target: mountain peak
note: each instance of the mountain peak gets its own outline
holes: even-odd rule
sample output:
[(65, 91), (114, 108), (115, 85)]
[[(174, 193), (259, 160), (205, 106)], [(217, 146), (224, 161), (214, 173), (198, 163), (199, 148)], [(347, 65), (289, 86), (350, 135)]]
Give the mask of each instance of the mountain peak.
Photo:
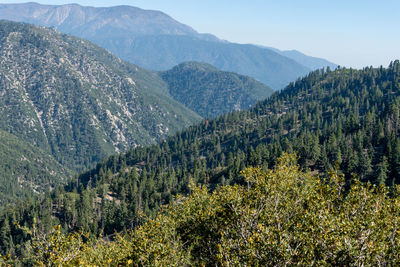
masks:
[(124, 5), (109, 7), (98, 7), (82, 6), (76, 3), (61, 5), (43, 5), (32, 2), (24, 4), (0, 4), (0, 18), (15, 21), (32, 23), (48, 27), (57, 27), (62, 31), (69, 34), (80, 36), (84, 33), (90, 36), (97, 32), (103, 32), (115, 33), (116, 29), (123, 30), (125, 34), (135, 35), (148, 34), (178, 34), (194, 36), (202, 36), (187, 25), (180, 23), (161, 11), (147, 10), (132, 6)]

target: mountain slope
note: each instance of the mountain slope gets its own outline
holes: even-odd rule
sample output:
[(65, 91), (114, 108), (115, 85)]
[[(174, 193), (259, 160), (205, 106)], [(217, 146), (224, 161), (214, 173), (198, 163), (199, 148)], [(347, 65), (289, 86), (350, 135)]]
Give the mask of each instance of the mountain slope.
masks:
[(136, 7), (126, 6), (118, 6), (106, 8), (83, 7), (76, 4), (69, 4), (60, 6), (50, 5), (42, 5), (35, 3), (27, 3), (25, 4), (1, 4), (0, 6), (2, 19), (11, 20), (17, 20), (21, 22), (34, 23), (38, 23), (43, 26), (49, 27), (53, 26), (64, 32), (74, 35), (80, 36), (84, 34), (88, 37), (94, 37), (101, 34), (116, 38), (121, 36), (148, 34), (154, 35), (159, 34), (185, 35), (203, 37), (191, 28), (174, 20), (164, 13), (157, 11), (145, 11)]
[[(300, 167), (322, 176), (337, 168), (344, 179), (340, 186), (347, 188), (356, 178), (378, 184), (394, 185), (400, 182), (400, 61), (395, 61), (387, 68), (356, 70), (340, 68), (334, 71), (317, 71), (294, 83), (247, 111), (235, 111), (212, 120), (206, 120), (196, 126), (192, 126), (156, 145), (132, 149), (126, 153), (110, 157), (66, 187), (56, 189), (52, 196), (29, 206), (22, 204), (7, 211), (7, 218), (14, 217), (23, 224), (33, 228), (34, 217), (38, 228), (51, 229), (53, 224), (61, 224), (66, 231), (74, 231), (79, 229), (96, 234), (106, 235), (138, 226), (143, 220), (141, 214), (155, 215), (161, 206), (172, 201), (177, 194), (188, 194), (191, 190), (190, 183), (206, 184), (211, 190), (223, 184), (246, 184), (239, 172), (247, 166), (272, 167), (283, 151), (297, 153)], [(19, 210), (42, 210), (41, 215), (24, 216)], [(21, 234), (12, 236), (21, 243), (30, 238)]]
[[(400, 183), (400, 61), (395, 61), (387, 68), (368, 68), (357, 70), (343, 68), (333, 71), (317, 71), (290, 85), (280, 92), (274, 94), (248, 111), (235, 111), (212, 120), (205, 120), (199, 125), (190, 127), (186, 130), (154, 146), (134, 149), (120, 157), (110, 159), (82, 177), (86, 182), (89, 177), (104, 177), (101, 173), (106, 173), (108, 169), (118, 169), (118, 164), (131, 166), (135, 166), (140, 170), (146, 170), (146, 180), (159, 170), (169, 168), (164, 177), (165, 181), (157, 181), (157, 185), (172, 193), (173, 189), (180, 191), (185, 189), (190, 177), (193, 181), (219, 184), (223, 181), (228, 182), (238, 171), (247, 165), (270, 166), (283, 151), (298, 153), (300, 166), (321, 173), (326, 173), (336, 165), (344, 174), (347, 180), (351, 180), (354, 173), (361, 180), (390, 185)], [(168, 180), (172, 171), (176, 177), (175, 185), (165, 187), (164, 183), (172, 183)]]
[[(0, 18), (36, 24), (49, 27), (55, 27), (62, 32), (75, 35), (92, 41), (105, 48), (122, 58), (147, 69), (160, 70), (167, 70), (178, 64), (188, 61), (196, 61), (209, 63), (223, 70), (237, 72), (241, 74), (250, 76), (276, 89), (280, 89), (292, 81), (307, 74), (312, 68), (305, 66), (293, 59), (270, 49), (251, 45), (241, 45), (222, 41), (209, 34), (200, 34), (191, 28), (176, 21), (162, 12), (145, 10), (127, 6), (121, 6), (106, 8), (83, 7), (75, 4), (59, 6), (41, 5), (33, 3), (25, 4), (0, 4)], [(307, 62), (303, 55), (302, 62)]]
[(34, 194), (32, 193), (42, 193), (47, 191), (56, 186), (67, 182), (71, 176), (71, 172), (62, 166), (53, 158), (45, 152), (27, 143), (20, 140), (11, 134), (1, 130), (0, 131), (0, 205), (4, 205), (5, 203), (14, 201), (19, 198), (25, 198)]
[(205, 118), (211, 118), (235, 110), (239, 110), (248, 109), (258, 101), (264, 99), (272, 94), (273, 90), (267, 86), (249, 77), (229, 72), (224, 72), (217, 69), (211, 65), (205, 63), (187, 62), (174, 67), (168, 71), (159, 73), (163, 79), (168, 85), (170, 93), (172, 97), (200, 115)]
[(329, 67), (334, 70), (337, 66), (337, 65), (326, 60), (321, 58), (314, 57), (308, 56), (296, 50), (284, 50), (284, 51), (277, 49), (269, 47), (268, 48), (280, 54), (292, 59), (301, 64), (313, 70), (318, 69)]
[(198, 121), (200, 117), (163, 93), (167, 90), (164, 83), (157, 74), (146, 71), (122, 61), (103, 49), (81, 39), (61, 34), (53, 30), (22, 24), (2, 21), (0, 25), (0, 128), (12, 133), (18, 137), (48, 152), (61, 163), (70, 169), (77, 170), (91, 166), (106, 156), (133, 146), (151, 144), (184, 127)]
[(280, 89), (290, 82), (295, 80), (299, 77), (306, 75), (311, 69), (304, 66), (291, 59), (281, 55), (269, 49), (261, 48), (254, 45), (244, 45), (232, 43), (212, 42), (202, 40), (189, 36), (153, 35), (137, 36), (132, 42), (132, 46), (125, 43), (121, 50), (120, 42), (116, 45), (111, 44), (114, 40), (97, 41), (101, 46), (106, 47), (111, 51), (115, 51), (116, 55), (150, 69), (161, 70), (165, 70), (182, 62), (193, 61), (208, 63), (222, 70), (234, 72), (252, 77), (269, 86), (275, 89)]

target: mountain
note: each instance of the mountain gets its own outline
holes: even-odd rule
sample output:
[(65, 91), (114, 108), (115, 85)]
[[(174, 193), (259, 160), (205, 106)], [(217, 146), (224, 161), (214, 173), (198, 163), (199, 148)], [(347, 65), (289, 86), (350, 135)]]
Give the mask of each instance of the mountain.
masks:
[[(195, 61), (209, 63), (223, 70), (236, 72), (240, 74), (250, 76), (276, 89), (281, 89), (291, 81), (305, 75), (311, 70), (310, 66), (317, 67), (326, 66), (321, 59), (318, 64), (302, 65), (310, 61), (315, 61), (315, 58), (287, 56), (279, 52), (266, 48), (253, 45), (241, 45), (220, 40), (216, 37), (209, 34), (200, 34), (191, 28), (176, 21), (162, 12), (146, 10), (128, 6), (120, 6), (105, 8), (84, 7), (74, 4), (58, 6), (27, 3), (25, 4), (0, 4), (0, 19), (4, 19), (30, 23), (50, 27), (54, 27), (64, 33), (72, 34), (89, 40), (107, 49), (121, 58), (145, 68), (155, 70), (164, 71), (186, 61)], [(328, 66), (332, 66), (332, 63), (327, 62)]]
[(66, 168), (77, 171), (92, 166), (105, 157), (133, 146), (146, 145), (159, 141), (172, 133), (200, 120), (199, 116), (165, 94), (167, 90), (166, 85), (158, 75), (122, 61), (105, 50), (87, 41), (51, 30), (40, 27), (11, 22), (0, 21), (0, 128), (47, 152)]
[(272, 94), (273, 90), (269, 87), (257, 81), (252, 78), (234, 73), (221, 71), (211, 65), (205, 63), (191, 62), (186, 62), (160, 74), (164, 81), (168, 84), (169, 92), (173, 98), (197, 113), (204, 118), (211, 118), (235, 110), (239, 110), (248, 109), (258, 101), (264, 99)]
[[(172, 202), (179, 204), (180, 200), (174, 200), (178, 194), (189, 194), (193, 189), (193, 184), (206, 184), (209, 190), (214, 190), (228, 184), (248, 185), (240, 171), (251, 165), (263, 169), (272, 168), (284, 151), (297, 154), (299, 167), (321, 177), (334, 175), (338, 180), (339, 187), (345, 190), (353, 184), (357, 187), (359, 183), (355, 180), (390, 186), (400, 183), (400, 61), (393, 61), (388, 68), (366, 68), (362, 70), (339, 68), (334, 71), (316, 71), (301, 79), (248, 110), (235, 111), (191, 127), (152, 146), (134, 148), (123, 154), (115, 155), (100, 163), (92, 170), (83, 174), (64, 188), (56, 188), (51, 195), (39, 201), (26, 204), (22, 203), (3, 210), (3, 218), (11, 218), (32, 229), (40, 228), (44, 233), (59, 223), (66, 232), (80, 230), (94, 234), (108, 235), (136, 227), (143, 222), (143, 213), (154, 217), (162, 205)], [(14, 244), (22, 244), (31, 237), (20, 232), (17, 227), (6, 224), (0, 231), (6, 239), (12, 237)], [(14, 246), (20, 250), (15, 253), (24, 253), (23, 246)], [(197, 206), (193, 206), (192, 211), (198, 211)], [(299, 186), (303, 182), (296, 177)], [(39, 210), (40, 214), (33, 212)]]
[(308, 56), (296, 50), (287, 50), (283, 51), (275, 48), (269, 47), (268, 48), (280, 54), (292, 59), (301, 64), (309, 68), (314, 70), (329, 67), (332, 69), (334, 69), (338, 67), (337, 65), (326, 60), (321, 58), (314, 57)]
[(312, 70), (304, 66), (291, 59), (281, 55), (269, 49), (260, 48), (254, 45), (244, 45), (240, 44), (200, 40), (192, 36), (172, 35), (146, 35), (136, 37), (131, 40), (120, 41), (114, 44), (115, 40), (110, 39), (98, 40), (92, 40), (101, 46), (105, 47), (120, 57), (149, 69), (158, 70), (166, 70), (182, 62), (193, 61), (208, 63), (222, 70), (227, 71), (234, 72), (252, 77), (269, 86), (276, 90), (282, 88), (290, 82), (308, 73)]
[(182, 35), (195, 37), (207, 40), (219, 40), (212, 35), (200, 34), (191, 28), (174, 20), (170, 17), (162, 12), (150, 10), (144, 10), (130, 6), (116, 6), (108, 8), (83, 7), (76, 4), (69, 4), (60, 6), (50, 5), (41, 5), (33, 2), (24, 4), (0, 4), (1, 18), (7, 20), (13, 20), (50, 27), (57, 27), (60, 31), (79, 36), (85, 35), (89, 39), (98, 37), (103, 34), (110, 38), (117, 39), (121, 37), (140, 35)]
[(54, 158), (44, 151), (26, 142), (22, 141), (15, 136), (0, 129), (0, 205), (20, 199), (24, 199), (29, 196), (36, 194), (45, 192), (50, 190), (57, 186), (67, 182), (71, 177), (73, 173), (58, 163)]
[[(0, 167), (8, 170), (0, 172), (1, 179), (8, 179), (11, 175), (24, 177), (35, 182), (31, 188), (19, 186), (18, 180), (10, 179), (12, 186), (3, 193), (13, 195), (16, 187), (30, 195), (33, 187), (47, 183), (56, 184), (61, 181), (66, 181), (72, 171), (80, 171), (93, 166), (107, 156), (140, 145), (148, 145), (159, 141), (181, 129), (201, 120), (197, 112), (205, 117), (214, 117), (219, 114), (237, 109), (246, 109), (273, 93), (271, 89), (249, 77), (220, 71), (213, 66), (202, 63), (185, 63), (166, 72), (158, 73), (145, 70), (121, 60), (96, 45), (78, 38), (62, 34), (52, 29), (11, 22), (0, 21), (0, 129), (12, 134), (21, 143), (28, 143), (41, 151), (38, 156), (28, 160), (40, 160), (44, 153), (48, 154), (42, 171), (48, 170), (53, 175), (43, 174), (37, 171), (38, 167), (21, 168), (19, 150), (8, 153), (7, 166), (0, 163)], [(58, 162), (60, 172), (54, 174), (54, 162)], [(191, 99), (196, 99), (195, 103), (186, 102)], [(36, 191), (43, 192), (48, 186)], [(55, 178), (50, 183), (49, 177)]]

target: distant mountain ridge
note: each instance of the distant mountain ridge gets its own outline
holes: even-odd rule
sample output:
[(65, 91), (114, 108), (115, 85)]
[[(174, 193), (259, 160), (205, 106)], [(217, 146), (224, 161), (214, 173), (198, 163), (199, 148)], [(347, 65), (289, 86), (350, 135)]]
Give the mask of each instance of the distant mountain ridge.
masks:
[(209, 34), (200, 34), (190, 27), (178, 22), (163, 12), (152, 10), (145, 10), (135, 7), (126, 5), (109, 7), (97, 7), (81, 6), (77, 4), (55, 5), (43, 5), (33, 2), (23, 4), (0, 4), (0, 11), (2, 19), (38, 24), (48, 27), (55, 27), (59, 30), (66, 33), (78, 36), (86, 35), (84, 36), (89, 39), (97, 36), (101, 33), (114, 38), (121, 36), (134, 35), (182, 35), (196, 37), (201, 39), (219, 41), (217, 37)]
[[(245, 45), (230, 43), (212, 42), (198, 39), (190, 36), (162, 35), (145, 35), (136, 37), (132, 46), (121, 46), (130, 53), (119, 52), (116, 54), (123, 58), (126, 56), (128, 61), (134, 62), (149, 69), (161, 70), (165, 70), (183, 62), (194, 61), (208, 63), (224, 71), (228, 71), (252, 77), (276, 90), (281, 88), (300, 77), (305, 75), (312, 70), (287, 57), (281, 55), (271, 50), (260, 48), (254, 45)], [(116, 51), (121, 45), (119, 44), (113, 45), (114, 40), (108, 39), (103, 41), (99, 42), (99, 46), (108, 47), (111, 45), (113, 48), (109, 51)]]
[(336, 64), (330, 62), (325, 59), (309, 56), (306, 55), (296, 50), (280, 50), (275, 48), (269, 47), (265, 47), (294, 60), (299, 63), (311, 69), (321, 69), (325, 67), (329, 67), (334, 70), (337, 66)]
[[(209, 63), (222, 70), (231, 71), (250, 76), (276, 89), (281, 89), (291, 81), (305, 75), (315, 68), (309, 68), (313, 66), (319, 68), (324, 67), (320, 65), (307, 65), (307, 56), (302, 54), (300, 62), (298, 58), (266, 48), (259, 47), (254, 45), (243, 45), (225, 42), (210, 34), (200, 34), (188, 26), (178, 22), (162, 12), (146, 10), (128, 6), (120, 6), (105, 8), (84, 7), (74, 4), (58, 6), (28, 3), (24, 4), (0, 4), (0, 19), (4, 19), (30, 23), (50, 27), (55, 27), (62, 32), (75, 35), (89, 40), (107, 49), (123, 59), (148, 69), (162, 71), (184, 62), (195, 61)], [(331, 68), (336, 64), (326, 62)]]

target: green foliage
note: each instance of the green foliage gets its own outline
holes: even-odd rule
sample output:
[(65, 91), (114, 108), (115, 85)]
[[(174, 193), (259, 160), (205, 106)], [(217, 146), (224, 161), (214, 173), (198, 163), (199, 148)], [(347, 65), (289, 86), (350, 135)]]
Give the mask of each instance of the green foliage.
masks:
[(178, 101), (205, 118), (212, 118), (234, 110), (247, 110), (258, 101), (264, 99), (273, 93), (272, 89), (249, 77), (228, 72), (223, 72), (208, 64), (195, 62), (187, 62), (179, 65), (167, 71), (160, 73), (161, 77), (167, 82), (171, 96)]
[(50, 264), (54, 266), (59, 266), (64, 265), (73, 261), (79, 253), (85, 253), (84, 243), (84, 239), (88, 239), (88, 235), (76, 232), (76, 233), (64, 235), (60, 230), (61, 229), (60, 225), (54, 227), (54, 232), (50, 235), (39, 238), (33, 239), (31, 251), (29, 251), (30, 256), (27, 260), (27, 262), (31, 262), (36, 265), (45, 266)]
[(2, 21), (0, 25), (1, 29), (0, 36), (1, 41), (0, 50), (9, 57), (2, 56), (2, 62), (0, 79), (2, 87), (0, 126), (22, 139), (35, 145), (50, 153), (62, 164), (75, 170), (81, 170), (90, 166), (109, 155), (136, 145), (147, 145), (166, 136), (170, 133), (199, 120), (197, 115), (162, 93), (163, 81), (156, 75), (122, 61), (106, 51), (87, 41), (74, 37), (61, 34), (53, 30), (22, 24)]
[(50, 190), (58, 185), (65, 183), (72, 176), (71, 171), (62, 166), (44, 151), (31, 145), (4, 131), (0, 130), (0, 205), (13, 202), (17, 199), (23, 199), (36, 193), (43, 193)]
[[(30, 195), (34, 186), (62, 182), (61, 178), (67, 181), (66, 170), (81, 171), (91, 168), (105, 157), (138, 145), (148, 145), (163, 139), (170, 134), (200, 120), (199, 116), (165, 94), (166, 86), (162, 79), (155, 73), (143, 70), (135, 66), (122, 61), (108, 52), (87, 41), (74, 37), (61, 34), (57, 31), (25, 24), (0, 21), (0, 129), (10, 133), (20, 139), (19, 143), (27, 143), (42, 151), (35, 156), (30, 153), (25, 154), (27, 165), (21, 168), (20, 160), (21, 147), (14, 148), (20, 151), (10, 152), (13, 148), (11, 143), (5, 146), (3, 154), (7, 152), (7, 161), (0, 162), (0, 180), (10, 179), (3, 185), (14, 188), (18, 186), (17, 178), (33, 184), (31, 190), (26, 190)], [(2, 190), (6, 198), (14, 194), (11, 188)], [(54, 161), (65, 167), (54, 168)], [(51, 172), (55, 172), (52, 181), (48, 179)], [(40, 165), (43, 170), (39, 173), (35, 165)], [(50, 163), (49, 157), (45, 153), (54, 157)], [(1, 135), (2, 141), (8, 141)]]
[(204, 186), (193, 186), (188, 197), (178, 197), (173, 203), (166, 207), (153, 219), (146, 222), (132, 233), (111, 242), (88, 242), (82, 248), (76, 237), (69, 235), (59, 241), (59, 233), (55, 232), (49, 239), (51, 245), (55, 238), (62, 249), (49, 258), (47, 250), (35, 254), (37, 264), (53, 263), (57, 265), (60, 257), (76, 249), (80, 252), (64, 264), (102, 265), (106, 263), (114, 266), (121, 265), (150, 266), (279, 266), (287, 265), (338, 266), (391, 266), (400, 264), (400, 187), (393, 188), (392, 196), (388, 195), (388, 188), (355, 181), (349, 189), (345, 189), (344, 177), (335, 172), (331, 172), (328, 177), (320, 177), (301, 171), (293, 154), (283, 154), (279, 159), (274, 169), (264, 171), (259, 168), (248, 168), (242, 172), (247, 185), (220, 186), (212, 193)]
[[(171, 202), (177, 194), (188, 195), (190, 179), (195, 184), (204, 184), (213, 190), (220, 185), (247, 184), (239, 172), (249, 166), (259, 167), (264, 170), (273, 168), (278, 157), (285, 151), (298, 153), (300, 168), (327, 178), (332, 167), (341, 170), (340, 175), (344, 175), (345, 188), (349, 188), (355, 180), (390, 186), (399, 184), (400, 134), (399, 124), (400, 82), (399, 62), (395, 61), (387, 68), (367, 68), (363, 70), (339, 69), (335, 71), (318, 71), (275, 94), (248, 111), (235, 111), (212, 120), (205, 120), (199, 124), (168, 138), (159, 144), (147, 147), (139, 147), (99, 163), (96, 168), (79, 176), (65, 188), (59, 188), (40, 202), (21, 203), (3, 212), (11, 221), (11, 231), (16, 255), (22, 255), (24, 251), (23, 244), (30, 238), (13, 229), (12, 220), (32, 228), (34, 219), (43, 232), (51, 228), (52, 224), (60, 224), (65, 232), (73, 232), (82, 228), (96, 236), (100, 234), (106, 236), (136, 228), (141, 222), (141, 212), (151, 217), (155, 217), (160, 207)], [(2, 254), (8, 253), (8, 248)]]

